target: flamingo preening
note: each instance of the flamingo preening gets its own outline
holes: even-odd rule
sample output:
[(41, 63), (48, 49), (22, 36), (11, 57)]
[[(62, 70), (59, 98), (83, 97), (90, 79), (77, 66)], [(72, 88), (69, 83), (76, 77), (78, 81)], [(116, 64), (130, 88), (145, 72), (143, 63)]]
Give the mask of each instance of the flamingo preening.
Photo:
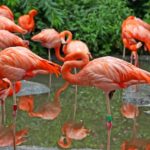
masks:
[(0, 30), (7, 30), (11, 32), (21, 33), (22, 34), (26, 34), (27, 32), (27, 31), (23, 29), (19, 26), (9, 19), (3, 16), (0, 16), (0, 22), (1, 22), (0, 26)]
[[(69, 54), (65, 57), (65, 61), (62, 67), (62, 77), (71, 84), (75, 84), (83, 86), (93, 86), (103, 90), (105, 94), (106, 98), (107, 112), (108, 113), (107, 118), (108, 137), (107, 142), (107, 150), (110, 150), (110, 137), (112, 125), (112, 118), (110, 106), (110, 99), (112, 96), (112, 94), (115, 90), (120, 89), (126, 88), (129, 86), (136, 84), (143, 84), (145, 83), (150, 84), (150, 73), (135, 66), (123, 60), (109, 56), (107, 57), (98, 58), (91, 61), (89, 61), (89, 57), (83, 53), (79, 52), (76, 52)], [(76, 74), (72, 74), (71, 71), (74, 68), (81, 68), (81, 70)]]
[(34, 18), (37, 14), (38, 13), (37, 10), (33, 9), (31, 10), (30, 10), (28, 14), (24, 15), (19, 17), (18, 22), (18, 23), (20, 26), (21, 27), (29, 32), (29, 33), (33, 31), (35, 27), (35, 23)]
[[(45, 74), (54, 73), (57, 75), (59, 74), (60, 70), (60, 66), (56, 64), (42, 58), (38, 56), (28, 49), (23, 47), (19, 47), (13, 47), (7, 48), (0, 52), (0, 68), (1, 72), (0, 73), (0, 79), (4, 78), (8, 78), (10, 81), (14, 82), (33, 77), (38, 74)], [(13, 107), (14, 121), (14, 125), (16, 121), (17, 104), (16, 103), (15, 91), (14, 93), (14, 103)], [(15, 143), (14, 144), (14, 150), (15, 148)], [(15, 129), (14, 131), (14, 136), (15, 134)], [(13, 141), (15, 142), (15, 140)]]
[(14, 21), (14, 17), (13, 12), (9, 9), (11, 8), (9, 8), (5, 5), (1, 5), (0, 8), (0, 16), (3, 16), (13, 21)]
[(20, 46), (28, 48), (29, 42), (29, 41), (21, 39), (20, 37), (6, 30), (0, 30), (0, 48), (3, 49), (10, 47), (16, 46)]
[(138, 66), (139, 65), (138, 60), (138, 56), (137, 51), (144, 43), (144, 49), (148, 51), (150, 51), (150, 26), (149, 24), (134, 16), (130, 16), (125, 20), (123, 21), (122, 26), (122, 37), (123, 43), (125, 48), (127, 48), (132, 51), (131, 54), (131, 62), (132, 64), (134, 59), (134, 65)]

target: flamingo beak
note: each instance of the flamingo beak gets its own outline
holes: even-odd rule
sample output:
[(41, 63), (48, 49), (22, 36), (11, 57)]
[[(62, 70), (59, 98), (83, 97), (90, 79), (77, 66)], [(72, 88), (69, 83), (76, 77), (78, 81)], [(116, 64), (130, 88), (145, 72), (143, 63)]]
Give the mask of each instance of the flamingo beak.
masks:
[(61, 42), (64, 46), (65, 45), (68, 43), (63, 39), (65, 38), (61, 38)]
[(91, 53), (88, 54), (90, 59), (93, 59), (93, 55), (92, 57)]

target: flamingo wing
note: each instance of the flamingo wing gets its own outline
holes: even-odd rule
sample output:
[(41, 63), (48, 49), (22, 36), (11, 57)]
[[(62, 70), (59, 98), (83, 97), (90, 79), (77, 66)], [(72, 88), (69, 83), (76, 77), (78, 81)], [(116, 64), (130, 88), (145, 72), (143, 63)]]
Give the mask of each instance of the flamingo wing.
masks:
[(129, 86), (133, 84), (142, 83), (150, 83), (150, 73), (145, 71), (141, 69), (136, 67), (129, 63), (120, 59), (108, 56), (109, 57), (104, 57), (96, 59), (90, 62), (77, 74), (78, 79), (78, 84), (81, 85), (90, 86), (94, 86), (102, 89), (105, 91), (112, 91), (119, 88), (124, 88)]

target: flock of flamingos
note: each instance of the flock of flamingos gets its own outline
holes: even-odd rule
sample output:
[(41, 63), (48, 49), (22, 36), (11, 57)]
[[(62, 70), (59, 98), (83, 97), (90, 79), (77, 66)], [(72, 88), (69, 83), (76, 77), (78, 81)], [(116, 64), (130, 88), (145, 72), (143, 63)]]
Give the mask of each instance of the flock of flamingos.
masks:
[[(27, 112), (30, 117), (40, 117), (40, 118), (53, 120), (61, 113), (61, 107), (59, 99), (60, 95), (70, 84), (82, 86), (92, 86), (103, 90), (106, 97), (107, 114), (106, 118), (107, 138), (107, 150), (110, 150), (110, 138), (112, 126), (112, 116), (110, 106), (110, 100), (113, 96), (113, 93), (118, 89), (126, 88), (132, 85), (141, 84), (150, 84), (150, 73), (139, 68), (138, 57), (137, 50), (143, 46), (145, 50), (150, 51), (150, 26), (149, 24), (134, 16), (130, 16), (125, 20), (123, 21), (122, 28), (122, 38), (124, 47), (131, 50), (131, 63), (124, 61), (124, 60), (109, 56), (99, 58), (91, 60), (92, 58), (91, 54), (86, 44), (79, 40), (73, 40), (71, 32), (66, 30), (59, 33), (54, 29), (45, 29), (36, 35), (35, 35), (30, 39), (36, 42), (40, 42), (42, 46), (48, 48), (49, 54), (49, 60), (44, 59), (29, 50), (29, 41), (23, 39), (13, 33), (19, 33), (23, 35), (32, 32), (35, 27), (34, 17), (37, 15), (37, 10), (32, 10), (27, 14), (19, 17), (17, 26), (14, 21), (14, 16), (11, 10), (6, 5), (0, 5), (0, 48), (2, 49), (0, 53), (0, 89), (1, 111), (0, 142), (0, 147), (13, 146), (14, 150), (16, 149), (16, 145), (21, 144), (26, 141), (25, 136), (28, 132), (27, 128), (16, 132), (16, 117), (18, 108)], [(38, 74), (54, 74), (57, 76), (62, 75), (62, 77), (66, 82), (55, 94), (54, 100), (41, 108), (38, 112), (34, 112), (34, 102), (32, 97), (23, 96), (17, 102), (15, 94), (21, 89), (21, 80), (31, 78)], [(90, 130), (85, 128), (82, 122), (81, 123), (71, 122), (65, 122), (62, 128), (62, 132), (63, 136), (58, 140), (58, 145), (62, 148), (70, 148), (71, 144), (73, 140), (83, 140), (90, 132)], [(4, 125), (5, 121), (5, 100), (7, 96), (13, 96), (14, 101), (13, 106), (13, 125), (5, 127)], [(131, 118), (134, 120), (134, 127), (135, 125), (135, 119), (139, 113), (138, 107), (132, 104), (122, 104), (121, 112), (124, 117)], [(130, 142), (126, 141), (121, 146), (121, 150), (139, 150), (138, 144), (134, 141)], [(50, 48), (54, 48), (57, 59), (64, 63), (61, 66), (51, 61)], [(146, 150), (150, 150), (150, 141), (140, 147)], [(60, 52), (61, 48), (64, 55), (62, 57)], [(74, 68), (75, 73), (71, 73)], [(50, 77), (50, 84), (51, 82), (51, 75)], [(75, 70), (79, 68), (79, 71)]]

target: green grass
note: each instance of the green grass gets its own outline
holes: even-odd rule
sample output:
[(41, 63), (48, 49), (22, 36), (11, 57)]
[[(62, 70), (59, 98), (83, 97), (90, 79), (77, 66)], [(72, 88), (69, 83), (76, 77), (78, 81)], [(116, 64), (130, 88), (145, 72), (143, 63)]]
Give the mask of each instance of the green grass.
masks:
[[(106, 108), (105, 99), (104, 95), (101, 90), (95, 88), (89, 87), (78, 87), (78, 101), (77, 106), (76, 121), (83, 120), (85, 127), (91, 129), (91, 133), (88, 137), (81, 141), (74, 141), (71, 148), (89, 148), (98, 149), (102, 147), (106, 148), (107, 131), (105, 126)], [(27, 138), (28, 140), (24, 145), (33, 145), (47, 147), (57, 147), (57, 141), (61, 134), (61, 126), (67, 121), (73, 117), (74, 89), (71, 85), (63, 94), (62, 92), (61, 99), (62, 111), (56, 120), (51, 121), (43, 120), (39, 118), (32, 118), (28, 117), (27, 113), (19, 110), (17, 116), (17, 130), (25, 127), (29, 128), (29, 134)], [(120, 111), (120, 107), (122, 103), (122, 91), (118, 90), (114, 95), (113, 99), (111, 101), (111, 107), (113, 118), (113, 125), (111, 139), (111, 144), (112, 150), (119, 150), (121, 144), (124, 140), (128, 140), (131, 136), (132, 132), (132, 120), (122, 117)], [(136, 119), (139, 125), (138, 130), (138, 136), (146, 139), (150, 138), (150, 130), (149, 126), (150, 122), (150, 117), (143, 113), (143, 109), (140, 109), (140, 116)], [(6, 103), (7, 107), (7, 120), (6, 125), (12, 123), (12, 100), (9, 98)], [(53, 99), (54, 91), (61, 86), (64, 81), (60, 78), (56, 79), (53, 75), (53, 88), (51, 96), (51, 100)], [(39, 95), (35, 96), (35, 109), (47, 100), (47, 94), (42, 94), (44, 95)], [(47, 85), (48, 83), (48, 76), (39, 76), (32, 81), (38, 81), (43, 83)]]

